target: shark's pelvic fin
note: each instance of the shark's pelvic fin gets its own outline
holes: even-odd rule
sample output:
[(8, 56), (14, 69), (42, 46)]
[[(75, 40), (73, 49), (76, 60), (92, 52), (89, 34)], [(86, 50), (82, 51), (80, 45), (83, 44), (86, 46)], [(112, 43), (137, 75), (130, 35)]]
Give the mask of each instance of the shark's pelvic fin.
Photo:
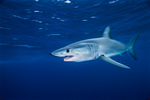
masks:
[(140, 34), (137, 34), (129, 41), (128, 46), (129, 50), (128, 51), (129, 55), (136, 60), (137, 60), (136, 54), (135, 54), (134, 50), (134, 46), (137, 39), (139, 35)]
[(116, 66), (121, 67), (126, 69), (130, 69), (131, 68), (125, 65), (115, 61), (108, 57), (106, 57), (103, 55), (99, 57), (101, 59), (107, 62)]
[(106, 27), (103, 33), (103, 37), (110, 38), (111, 38), (110, 33), (110, 27)]

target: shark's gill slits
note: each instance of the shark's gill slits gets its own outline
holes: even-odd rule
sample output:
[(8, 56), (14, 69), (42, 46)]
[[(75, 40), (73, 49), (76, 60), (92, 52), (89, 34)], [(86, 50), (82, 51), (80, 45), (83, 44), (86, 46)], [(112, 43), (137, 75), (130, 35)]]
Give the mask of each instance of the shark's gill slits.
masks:
[(88, 45), (88, 46), (91, 51), (97, 46), (94, 45)]
[(99, 55), (98, 54), (98, 53), (94, 51), (98, 51), (97, 47), (98, 49), (98, 45), (90, 45), (92, 44), (88, 45), (89, 50), (90, 48), (90, 54), (95, 58), (93, 59), (97, 59)]
[(86, 45), (91, 49), (92, 46), (90, 45)]

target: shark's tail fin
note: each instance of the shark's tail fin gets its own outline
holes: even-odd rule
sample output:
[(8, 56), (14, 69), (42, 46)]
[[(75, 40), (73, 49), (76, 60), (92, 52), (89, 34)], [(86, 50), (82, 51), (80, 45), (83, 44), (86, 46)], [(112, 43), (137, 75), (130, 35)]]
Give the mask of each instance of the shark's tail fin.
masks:
[(139, 35), (140, 34), (137, 34), (129, 41), (128, 46), (128, 52), (130, 56), (136, 60), (137, 60), (136, 53), (135, 55), (134, 48), (135, 42), (137, 39)]

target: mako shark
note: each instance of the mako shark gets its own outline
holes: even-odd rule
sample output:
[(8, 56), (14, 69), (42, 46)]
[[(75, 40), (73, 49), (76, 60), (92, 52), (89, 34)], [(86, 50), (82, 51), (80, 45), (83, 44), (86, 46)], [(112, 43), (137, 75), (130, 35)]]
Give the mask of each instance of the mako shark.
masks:
[(134, 49), (135, 42), (137, 39), (139, 35), (140, 34), (137, 34), (131, 39), (127, 45), (124, 44), (116, 40), (112, 39), (111, 40), (110, 33), (110, 27), (106, 27), (103, 33), (103, 36), (99, 38), (96, 38), (88, 39), (76, 42), (59, 49), (54, 51), (51, 53), (50, 54), (54, 56), (61, 57), (67, 57), (63, 59), (65, 60), (63, 61), (70, 62), (68, 61), (76, 62), (80, 62), (92, 60), (99, 59), (101, 59), (109, 63), (123, 68), (129, 69), (131, 68), (114, 60), (109, 57), (111, 57), (123, 54), (127, 52), (128, 52), (129, 55), (136, 60), (137, 59), (135, 54)]

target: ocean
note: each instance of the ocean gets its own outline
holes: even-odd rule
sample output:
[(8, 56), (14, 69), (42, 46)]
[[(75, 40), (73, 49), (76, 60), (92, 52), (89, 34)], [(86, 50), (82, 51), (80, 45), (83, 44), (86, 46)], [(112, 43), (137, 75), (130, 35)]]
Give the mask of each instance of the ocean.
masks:
[[(0, 0), (0, 100), (150, 100), (150, 48), (150, 0)], [(82, 62), (64, 62), (63, 58), (53, 56), (48, 54), (55, 50), (77, 41), (93, 38), (97, 38), (102, 36), (104, 30), (108, 25), (111, 29), (111, 37), (116, 40), (120, 41), (127, 44), (132, 37), (136, 34), (140, 34), (135, 44), (135, 52), (137, 56), (137, 60), (132, 59), (127, 53), (111, 58), (130, 67), (132, 69), (124, 69), (105, 62), (100, 59)]]

